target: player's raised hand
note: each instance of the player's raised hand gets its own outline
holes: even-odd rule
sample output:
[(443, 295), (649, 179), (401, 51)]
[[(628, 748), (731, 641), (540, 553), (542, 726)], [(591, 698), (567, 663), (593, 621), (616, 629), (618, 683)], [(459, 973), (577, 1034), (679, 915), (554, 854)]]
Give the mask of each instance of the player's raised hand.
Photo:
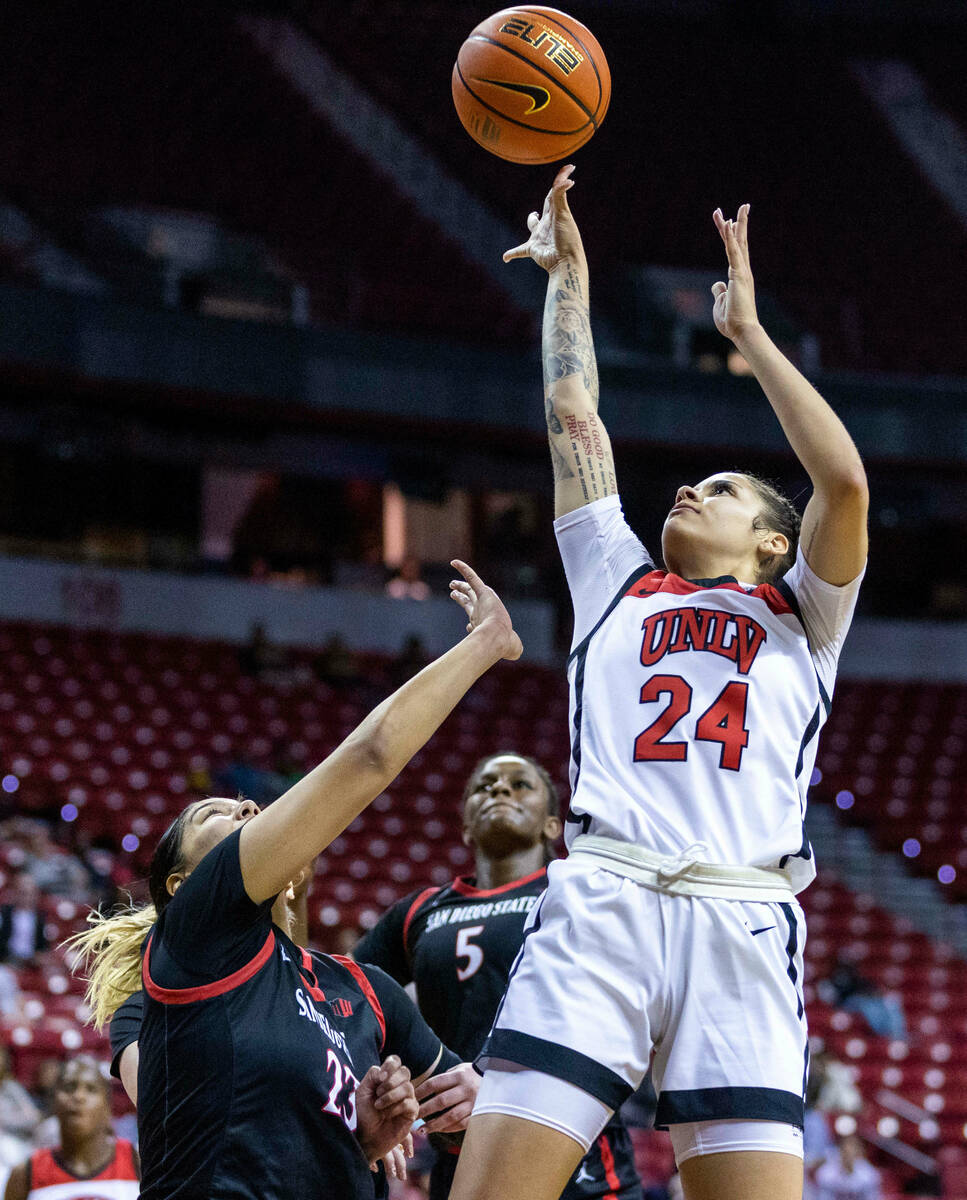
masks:
[(472, 568), (460, 560), (452, 560), (451, 565), (465, 578), (450, 582), (450, 595), (465, 611), (467, 618), (467, 630), (469, 634), (478, 629), (487, 628), (496, 638), (500, 658), (515, 660), (522, 654), (522, 643), (513, 628), (511, 618), (496, 592), (485, 584)]
[(711, 286), (714, 299), (713, 318), (718, 331), (734, 341), (758, 325), (754, 288), (748, 249), (748, 222), (750, 205), (744, 204), (739, 209), (737, 218), (727, 220), (719, 208), (713, 214), (713, 219), (725, 246), (729, 266), (727, 283), (720, 281)]
[(420, 1104), (419, 1116), (425, 1121), (424, 1129), (425, 1133), (452, 1133), (464, 1130), (471, 1114), (482, 1079), (470, 1063), (462, 1063), (450, 1070), (425, 1080), (416, 1088), (416, 1096)]
[(531, 212), (526, 222), (531, 235), (526, 242), (504, 253), (503, 259), (506, 263), (516, 258), (530, 257), (540, 266), (549, 272), (561, 262), (567, 259), (584, 262), (584, 251), (581, 237), (567, 202), (566, 193), (574, 185), (570, 177), (574, 169), (572, 164), (561, 167), (545, 200), (542, 213)]

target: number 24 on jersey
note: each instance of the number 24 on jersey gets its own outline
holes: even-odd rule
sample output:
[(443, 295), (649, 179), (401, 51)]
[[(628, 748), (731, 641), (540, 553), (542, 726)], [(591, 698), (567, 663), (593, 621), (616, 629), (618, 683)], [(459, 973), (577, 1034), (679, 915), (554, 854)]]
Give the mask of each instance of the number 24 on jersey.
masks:
[[(638, 735), (634, 744), (634, 761), (686, 761), (689, 745), (688, 741), (670, 739), (674, 727), (689, 716), (692, 706), (692, 687), (679, 675), (654, 675), (641, 687), (640, 704), (654, 703), (668, 695), (668, 704), (655, 720)], [(720, 744), (719, 768), (738, 772), (741, 766), (742, 754), (749, 741), (749, 732), (745, 724), (749, 684), (745, 682), (733, 681), (727, 684), (713, 703), (698, 717), (694, 732), (694, 740)]]

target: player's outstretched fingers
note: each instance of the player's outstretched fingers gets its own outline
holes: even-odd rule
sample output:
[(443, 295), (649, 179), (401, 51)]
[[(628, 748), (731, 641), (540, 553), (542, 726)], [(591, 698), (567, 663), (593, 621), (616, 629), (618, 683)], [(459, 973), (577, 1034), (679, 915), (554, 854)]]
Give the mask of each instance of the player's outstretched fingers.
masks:
[(557, 212), (568, 212), (568, 206), (566, 194), (574, 185), (574, 181), (569, 178), (574, 169), (574, 164), (568, 164), (560, 169), (556, 176), (548, 199)]
[(462, 575), (471, 588), (478, 596), (487, 586), (470, 566), (461, 560), (453, 559), (450, 564), (455, 569)]
[(727, 223), (721, 208), (717, 208), (713, 213), (713, 221), (722, 239), (723, 243), (727, 243), (726, 227)]
[(559, 188), (563, 186), (565, 182), (569, 181), (575, 169), (573, 162), (560, 167), (555, 177), (553, 188)]
[[(502, 257), (504, 262), (508, 262), (518, 258), (529, 257), (530, 247), (530, 237), (526, 242), (521, 244), (514, 248), (505, 252)], [(541, 218), (537, 212), (532, 212), (528, 215), (527, 222), (528, 231), (532, 234), (539, 223)], [(545, 211), (548, 206), (545, 202)]]
[(749, 214), (751, 209), (751, 205), (747, 203), (740, 206), (736, 223), (736, 231), (738, 243), (742, 250), (747, 252), (748, 246), (748, 239), (747, 235)]
[(466, 627), (467, 632), (473, 632), (472, 619), (476, 598), (469, 585), (462, 581), (450, 581), (450, 597), (463, 608), (468, 620)]

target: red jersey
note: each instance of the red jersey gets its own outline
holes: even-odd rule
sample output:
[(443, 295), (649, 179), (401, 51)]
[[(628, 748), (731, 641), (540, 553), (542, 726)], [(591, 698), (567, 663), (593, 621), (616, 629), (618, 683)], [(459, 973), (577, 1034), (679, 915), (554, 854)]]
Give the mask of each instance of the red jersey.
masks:
[(139, 1176), (132, 1144), (125, 1139), (116, 1139), (113, 1157), (100, 1172), (91, 1177), (81, 1177), (68, 1172), (56, 1157), (56, 1152), (50, 1149), (43, 1149), (34, 1153), (29, 1160), (28, 1200), (137, 1200), (140, 1189)]

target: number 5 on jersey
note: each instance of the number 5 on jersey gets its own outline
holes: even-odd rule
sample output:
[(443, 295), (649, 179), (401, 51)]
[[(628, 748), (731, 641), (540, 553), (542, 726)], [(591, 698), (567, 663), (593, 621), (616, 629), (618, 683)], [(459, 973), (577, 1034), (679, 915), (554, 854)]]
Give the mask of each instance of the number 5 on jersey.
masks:
[(470, 940), (482, 933), (485, 927), (482, 923), (471, 926), (463, 927), (458, 930), (456, 941), (456, 959), (466, 959), (465, 965), (457, 967), (457, 978), (462, 982), (467, 980), (478, 971), (484, 960), (484, 955), (482, 949)]
[[(633, 761), (686, 761), (688, 753), (688, 742), (665, 740), (673, 727), (690, 712), (692, 701), (692, 688), (682, 677), (674, 675), (654, 675), (642, 686), (639, 703), (654, 703), (667, 694), (669, 702), (663, 711), (635, 740)], [(697, 720), (694, 740), (720, 743), (719, 768), (738, 772), (741, 766), (742, 753), (749, 741), (749, 732), (745, 725), (748, 693), (748, 683), (733, 681), (728, 683), (713, 703)]]

